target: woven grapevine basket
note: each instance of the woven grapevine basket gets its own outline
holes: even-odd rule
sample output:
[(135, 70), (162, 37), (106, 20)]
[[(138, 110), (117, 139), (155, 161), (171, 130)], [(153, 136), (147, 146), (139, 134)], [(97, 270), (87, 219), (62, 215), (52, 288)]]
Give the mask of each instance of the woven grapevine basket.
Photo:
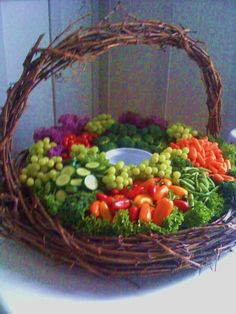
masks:
[(42, 37), (41, 35), (26, 57), (23, 66), (23, 71), (19, 81), (9, 88), (6, 101), (1, 114), (1, 134), (0, 151), (4, 190), (0, 195), (0, 234), (26, 243), (47, 255), (72, 265), (78, 266), (98, 275), (126, 276), (133, 275), (161, 275), (189, 268), (199, 268), (216, 260), (222, 252), (228, 251), (236, 244), (235, 214), (233, 210), (228, 211), (224, 216), (210, 224), (200, 227), (180, 231), (175, 234), (165, 235), (154, 234), (148, 235), (141, 234), (134, 237), (110, 236), (89, 237), (76, 234), (73, 230), (68, 230), (62, 227), (57, 217), (51, 218), (36, 196), (21, 186), (18, 180), (19, 170), (24, 160), (24, 154), (15, 161), (12, 156), (14, 133), (18, 122), (27, 105), (27, 99), (32, 90), (43, 80), (47, 79), (76, 62), (83, 63), (92, 61), (113, 47), (124, 45), (147, 45), (162, 48), (169, 46), (181, 49), (199, 66), (207, 97), (206, 102), (209, 114), (206, 128), (211, 135), (218, 136), (221, 126), (221, 93), (222, 89), (220, 77), (209, 56), (200, 46), (198, 41), (193, 40), (189, 35), (188, 30), (159, 21), (134, 19), (130, 21), (115, 23), (109, 23), (109, 19), (105, 19), (93, 27), (85, 29), (81, 28), (69, 33), (71, 26), (54, 40), (46, 49), (39, 48)]

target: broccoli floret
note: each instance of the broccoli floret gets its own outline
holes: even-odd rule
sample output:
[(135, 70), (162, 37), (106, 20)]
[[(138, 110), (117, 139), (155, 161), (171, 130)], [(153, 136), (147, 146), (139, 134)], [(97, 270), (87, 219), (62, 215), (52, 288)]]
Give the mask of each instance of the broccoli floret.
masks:
[(150, 134), (146, 134), (148, 135), (143, 136), (143, 141), (144, 141), (152, 145), (153, 143), (154, 145), (154, 139), (152, 135)]
[(116, 142), (118, 137), (118, 136), (112, 133), (108, 134), (107, 136), (111, 142)]
[(120, 138), (117, 143), (119, 147), (134, 147), (135, 145), (134, 141), (129, 137), (127, 136)]
[(175, 171), (179, 171), (181, 172), (183, 168), (187, 167), (191, 167), (192, 165), (193, 164), (189, 161), (183, 158), (179, 157), (173, 157), (171, 161), (172, 169), (173, 173)]
[(132, 136), (136, 134), (137, 132), (137, 127), (135, 125), (131, 124), (126, 124), (127, 130), (127, 135)]
[(143, 141), (140, 141), (136, 143), (135, 146), (137, 148), (138, 148), (149, 151), (150, 147), (147, 143)]
[[(155, 142), (153, 148), (153, 152), (161, 153), (167, 146), (167, 142), (163, 140), (161, 141)], [(155, 145), (155, 149), (154, 147)]]
[(120, 124), (116, 123), (112, 124), (112, 125), (109, 129), (109, 131), (115, 134), (119, 134), (120, 126)]
[(96, 137), (98, 138), (94, 139), (93, 144), (97, 145), (99, 146), (104, 145), (110, 142), (110, 138), (107, 136), (99, 136), (101, 137)]
[(132, 139), (135, 143), (142, 140), (142, 137), (141, 136), (136, 134), (137, 135), (132, 136)]
[(236, 203), (236, 181), (225, 181), (221, 183), (219, 188), (219, 192), (224, 198), (227, 204), (231, 205), (231, 204), (235, 206), (234, 204)]
[(149, 124), (148, 129), (150, 133), (151, 134), (156, 138), (161, 138), (163, 135), (164, 131), (162, 130), (161, 129), (158, 125), (150, 125)]
[(117, 148), (117, 144), (116, 144), (113, 142), (109, 142), (109, 143), (102, 145), (99, 147), (100, 151), (105, 152), (106, 152), (113, 149)]
[(128, 134), (128, 129), (126, 124), (121, 124), (120, 126), (119, 135), (122, 136), (127, 136)]
[(143, 129), (138, 129), (137, 132), (139, 134), (142, 136), (146, 135), (147, 133), (148, 135), (148, 129), (146, 128), (141, 128)]

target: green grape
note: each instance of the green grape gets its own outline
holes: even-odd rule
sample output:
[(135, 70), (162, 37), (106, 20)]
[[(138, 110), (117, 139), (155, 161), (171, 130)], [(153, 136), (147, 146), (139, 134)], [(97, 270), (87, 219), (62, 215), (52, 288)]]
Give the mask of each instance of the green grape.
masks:
[(42, 172), (38, 172), (36, 176), (38, 179), (42, 179), (44, 177), (44, 173)]
[(39, 154), (39, 156), (44, 154), (44, 149), (42, 148), (37, 148), (37, 152), (36, 150), (37, 154), (38, 156)]
[(185, 153), (182, 153), (181, 157), (184, 159), (187, 159), (188, 157), (189, 156)]
[(45, 144), (44, 147), (44, 149), (46, 152), (51, 149), (51, 144)]
[(124, 184), (120, 183), (118, 185), (117, 183), (117, 187), (120, 191), (121, 190), (124, 188)]
[(38, 161), (38, 156), (34, 155), (32, 155), (30, 159), (32, 163), (37, 163)]
[(40, 170), (44, 173), (47, 173), (48, 172), (48, 168), (47, 165), (43, 165), (45, 166), (42, 166)]
[(34, 184), (34, 179), (31, 177), (29, 177), (26, 182), (27, 186), (32, 187)]
[(128, 173), (123, 171), (122, 170), (121, 177), (123, 177), (125, 179), (129, 177)]
[(50, 138), (49, 137), (45, 137), (43, 140), (44, 145), (45, 144), (49, 144), (50, 142)]
[(116, 180), (116, 176), (114, 175), (108, 175), (107, 178), (109, 181), (107, 182), (112, 182)]
[(145, 172), (147, 175), (151, 175), (152, 173), (152, 168), (150, 167), (146, 167)]
[(159, 167), (159, 169), (165, 171), (167, 169), (167, 165), (165, 163), (161, 163)]
[(78, 153), (80, 150), (78, 145), (77, 144), (73, 144), (72, 146), (71, 144), (71, 152), (76, 153)]
[(188, 154), (189, 152), (189, 148), (188, 147), (184, 147), (182, 150), (182, 152)]
[(151, 158), (151, 162), (152, 160), (155, 164), (156, 163), (159, 161), (159, 154), (158, 153), (154, 153)]
[(50, 169), (49, 176), (51, 179), (55, 179), (57, 177), (58, 173), (55, 169), (52, 169), (51, 171)]
[(140, 173), (140, 169), (138, 168), (134, 168), (132, 171), (133, 175), (138, 176)]
[(159, 158), (159, 162), (163, 163), (166, 159), (166, 156), (162, 153), (161, 153)]
[(23, 168), (21, 172), (23, 174), (27, 174), (28, 172), (27, 168)]
[(55, 168), (60, 171), (61, 170), (63, 169), (63, 164), (60, 162), (56, 162)]
[(146, 166), (150, 165), (149, 164), (149, 160), (143, 160), (142, 163)]
[(123, 186), (127, 186), (129, 183), (129, 179), (127, 178), (128, 179), (124, 179), (123, 184)]
[(132, 178), (128, 178), (128, 185), (132, 185), (133, 183), (133, 179)]
[(153, 167), (152, 170), (153, 175), (156, 175), (158, 172), (158, 168), (157, 167)]
[(116, 179), (117, 184), (120, 184), (124, 182), (124, 178), (121, 176), (117, 176)]
[(61, 156), (57, 156), (55, 161), (58, 163), (62, 163), (63, 160)]
[(110, 175), (116, 174), (116, 168), (114, 167), (110, 167), (108, 170), (108, 174), (112, 174)]
[(25, 183), (27, 180), (27, 175), (23, 174), (21, 174), (19, 178), (21, 183)]
[(172, 175), (174, 177), (172, 178), (179, 179), (181, 177), (181, 173), (178, 171), (174, 171)]
[(40, 157), (38, 162), (39, 162), (40, 167), (41, 166), (45, 166), (47, 162), (47, 161), (44, 157)]
[(165, 176), (165, 172), (162, 170), (161, 169), (158, 173), (158, 175), (161, 179), (162, 178)]
[(98, 153), (99, 152), (99, 148), (97, 146), (93, 146), (90, 150), (91, 153), (94, 154)]
[(47, 164), (48, 167), (50, 168), (54, 167), (55, 163), (55, 161), (51, 159), (50, 159)]
[(42, 185), (42, 181), (41, 180), (37, 178), (34, 183), (34, 184), (36, 187), (40, 187)]
[(138, 167), (141, 172), (145, 170), (146, 166), (145, 165), (141, 163), (141, 164), (138, 165)]
[(107, 183), (106, 187), (108, 190), (112, 190), (112, 189), (117, 187), (117, 184), (114, 182), (110, 182), (108, 183)]
[(164, 154), (167, 160), (171, 158), (171, 154), (169, 152), (165, 152)]
[(124, 166), (124, 162), (122, 161), (118, 161), (115, 166), (117, 170), (122, 170)]

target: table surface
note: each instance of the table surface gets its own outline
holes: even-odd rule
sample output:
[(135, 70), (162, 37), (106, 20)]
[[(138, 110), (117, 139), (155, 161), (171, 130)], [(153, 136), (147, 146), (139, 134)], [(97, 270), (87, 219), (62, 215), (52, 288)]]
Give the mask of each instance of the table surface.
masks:
[(104, 279), (98, 278), (80, 269), (71, 269), (66, 266), (57, 263), (24, 245), (0, 238), (0, 314), (26, 314), (30, 313), (37, 314), (48, 313), (67, 314), (79, 313), (79, 310), (84, 309), (88, 312), (114, 313), (114, 310), (127, 312), (131, 308), (133, 313), (140, 313), (149, 308), (157, 311), (161, 310), (165, 313), (200, 313), (204, 308), (204, 313), (221, 313), (234, 313), (235, 299), (235, 290), (233, 286), (236, 280), (236, 254), (232, 252), (221, 258), (216, 265), (204, 269), (200, 272), (190, 270), (160, 278), (134, 278), (130, 280), (124, 279)]

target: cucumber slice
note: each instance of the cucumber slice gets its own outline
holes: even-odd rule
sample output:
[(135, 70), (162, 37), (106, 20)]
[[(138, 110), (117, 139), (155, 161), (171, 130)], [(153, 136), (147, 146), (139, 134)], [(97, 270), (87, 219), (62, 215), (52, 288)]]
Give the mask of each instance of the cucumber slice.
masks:
[(93, 175), (90, 175), (86, 176), (86, 177), (84, 181), (84, 184), (86, 187), (87, 188), (90, 190), (96, 190), (98, 187), (98, 183), (97, 178)]
[(89, 175), (90, 175), (91, 172), (89, 172), (91, 171), (85, 168), (81, 167), (77, 169), (76, 172), (79, 176), (85, 177)]
[(66, 194), (65, 191), (61, 190), (58, 190), (55, 195), (56, 199), (60, 202), (63, 203), (64, 202), (66, 198)]
[(56, 180), (56, 185), (59, 186), (64, 186), (68, 184), (70, 180), (70, 176), (66, 174), (61, 174)]
[(83, 180), (81, 179), (73, 179), (70, 181), (70, 185), (72, 186), (76, 186), (76, 187), (81, 185), (81, 184)]
[(90, 162), (88, 163), (84, 166), (88, 169), (95, 169), (99, 167), (101, 165), (97, 162)]
[(76, 186), (72, 186), (70, 185), (66, 187), (65, 190), (67, 193), (73, 194), (78, 192), (78, 187)]
[(51, 183), (49, 182), (47, 182), (45, 186), (45, 193), (48, 194), (50, 193), (51, 189)]
[(70, 176), (72, 176), (75, 172), (75, 168), (71, 166), (66, 166), (62, 169), (61, 174), (61, 175), (64, 174)]

